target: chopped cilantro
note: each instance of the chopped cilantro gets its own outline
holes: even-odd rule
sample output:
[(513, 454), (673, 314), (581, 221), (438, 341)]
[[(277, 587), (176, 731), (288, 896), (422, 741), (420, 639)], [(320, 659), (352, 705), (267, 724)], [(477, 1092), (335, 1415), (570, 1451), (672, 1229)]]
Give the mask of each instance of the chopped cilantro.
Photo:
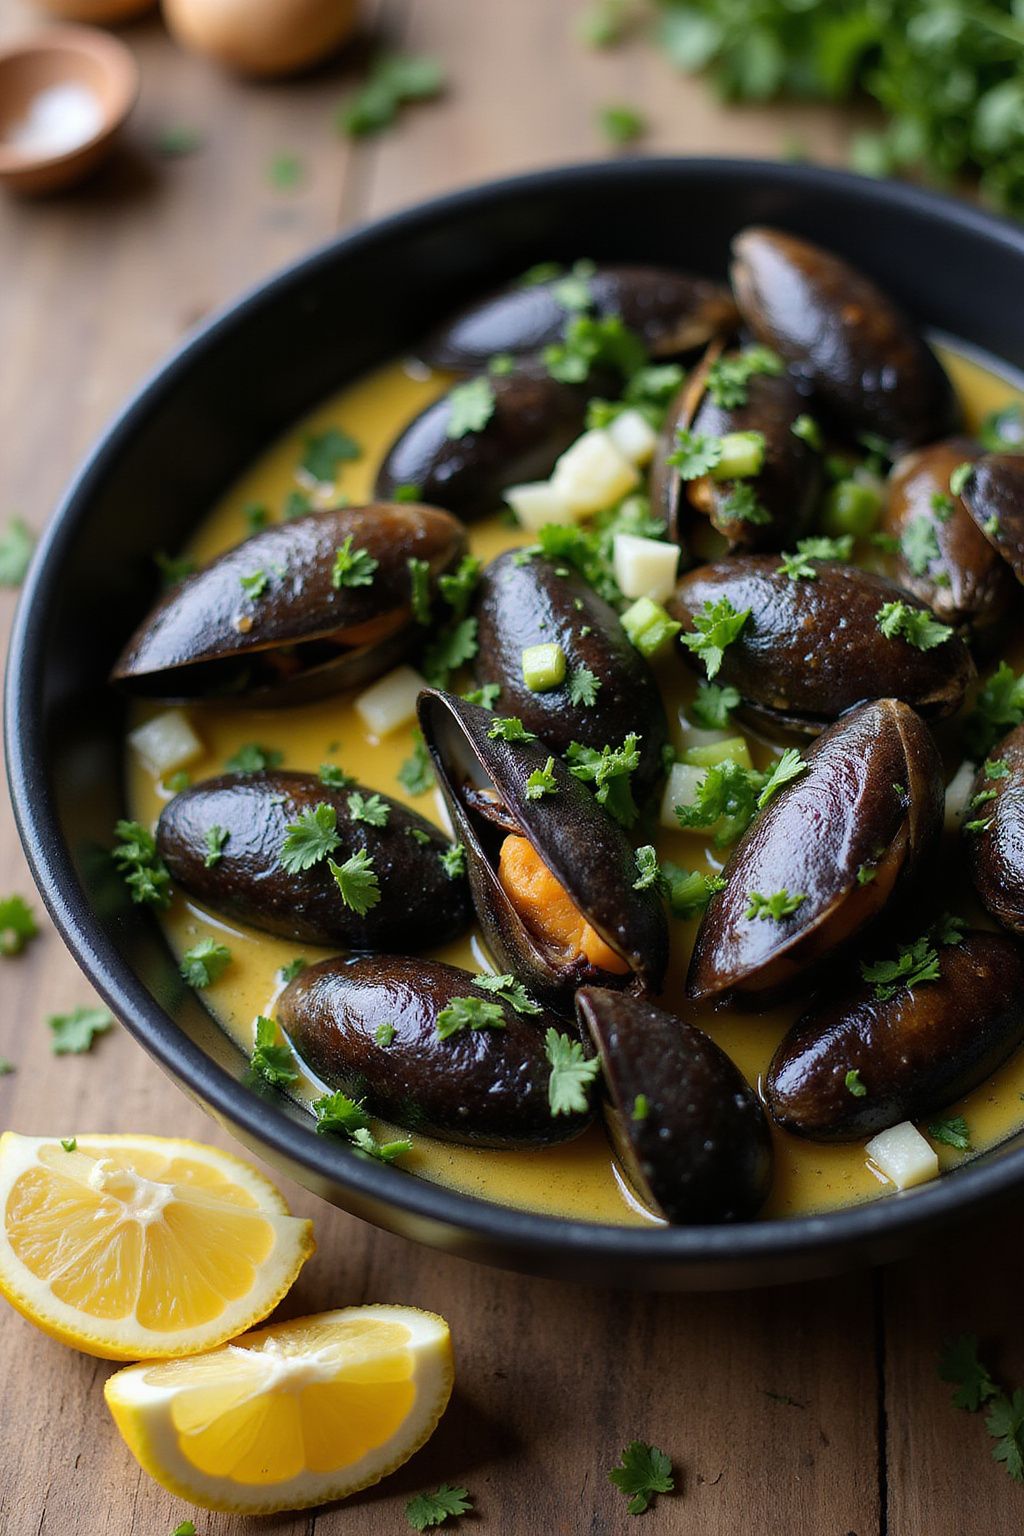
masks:
[(660, 888), (662, 878), (656, 851), (653, 845), (644, 845), (635, 850), (635, 860), (638, 874), (636, 879), (633, 883), (633, 889), (639, 891), (651, 888)]
[(585, 258), (575, 262), (569, 272), (555, 281), (552, 291), (557, 303), (566, 310), (577, 313), (589, 310), (593, 305), (593, 298), (589, 283), (595, 272), (595, 264), (590, 260)]
[(599, 1057), (585, 1057), (583, 1044), (549, 1026), (545, 1036), (545, 1054), (551, 1067), (548, 1091), (549, 1105), (552, 1116), (586, 1113), (589, 1107), (589, 1087), (600, 1071)]
[(47, 1021), (51, 1034), (51, 1048), (54, 1055), (81, 1054), (89, 1051), (95, 1038), (109, 1031), (114, 1022), (111, 1014), (105, 1009), (98, 1007), (77, 1006), (70, 1014), (50, 1016)]
[(543, 1008), (530, 998), (522, 983), (509, 973), (497, 975), (482, 973), (474, 978), (474, 986), (498, 996), (512, 1007), (515, 1012), (524, 1015), (537, 1015), (543, 1012)]
[(737, 613), (729, 600), (724, 597), (715, 602), (705, 601), (702, 613), (694, 617), (694, 632), (681, 635), (681, 642), (704, 661), (708, 680), (713, 680), (721, 666), (725, 649), (738, 638), (750, 616), (749, 608)]
[(892, 601), (883, 605), (876, 614), (876, 621), (881, 632), (887, 639), (901, 638), (918, 650), (927, 651), (948, 641), (954, 633), (952, 628), (936, 620), (929, 610), (914, 608), (901, 601)]
[(734, 356), (719, 358), (710, 369), (707, 378), (707, 391), (714, 403), (726, 409), (733, 409), (746, 404), (749, 380), (756, 375), (779, 376), (785, 371), (782, 360), (768, 348), (761, 346), (752, 346)]
[(413, 741), (412, 754), (402, 762), (397, 774), (398, 781), (409, 795), (418, 797), (428, 792), (435, 781), (431, 758), (421, 733), (417, 730), (414, 734)]
[(757, 808), (762, 810), (784, 786), (793, 781), (807, 771), (808, 765), (796, 749), (790, 748), (785, 750), (773, 764), (758, 795)]
[(805, 893), (791, 893), (784, 888), (768, 895), (754, 891), (748, 892), (748, 905), (745, 915), (748, 919), (755, 919), (779, 921), (794, 914), (807, 898)]
[(721, 685), (700, 681), (695, 696), (690, 705), (689, 712), (693, 720), (705, 730), (727, 729), (731, 722), (730, 711), (740, 704), (740, 693), (730, 685)]
[(816, 420), (808, 414), (800, 414), (791, 424), (790, 430), (792, 434), (803, 441), (816, 452), (821, 452), (824, 448), (824, 436), (820, 427)]
[(361, 1103), (349, 1097), (340, 1090), (312, 1101), (312, 1107), (316, 1120), (316, 1130), (318, 1134), (352, 1136), (355, 1131), (369, 1128), (370, 1120)]
[(265, 527), (269, 520), (269, 510), (264, 504), (249, 502), (243, 508), (243, 514), (249, 533), (256, 533)]
[(0, 534), (0, 587), (15, 588), (20, 586), (27, 572), (35, 544), (35, 537), (22, 519), (16, 517), (9, 520), (6, 527)]
[(292, 153), (282, 153), (275, 156), (270, 162), (267, 169), (267, 175), (271, 186), (278, 190), (293, 190), (301, 184), (304, 176), (304, 166), (300, 158)]
[(944, 1119), (939, 1119), (928, 1122), (927, 1133), (934, 1140), (963, 1152), (970, 1150), (971, 1144), (969, 1128), (966, 1119), (962, 1115)]
[(859, 1069), (851, 1069), (846, 1072), (844, 1079), (845, 1087), (852, 1097), (860, 1098), (865, 1097), (868, 1091), (866, 1085), (861, 1081)]
[(189, 557), (184, 556), (176, 557), (168, 556), (162, 551), (157, 551), (153, 558), (160, 573), (163, 587), (168, 589), (177, 585), (196, 571), (196, 563)]
[(442, 1484), (435, 1492), (415, 1495), (406, 1505), (405, 1514), (410, 1527), (419, 1532), (443, 1524), (449, 1519), (472, 1511), (474, 1506), (466, 1488)]
[(285, 985), (290, 984), (306, 967), (308, 963), (304, 957), (296, 957), (278, 969), (277, 976), (280, 982)]
[(312, 434), (306, 438), (300, 467), (320, 483), (330, 484), (334, 483), (340, 464), (360, 459), (363, 450), (358, 442), (342, 430), (332, 426), (320, 433)]
[(392, 492), (392, 500), (397, 504), (408, 504), (420, 502), (422, 496), (422, 487), (416, 483), (406, 482), (395, 487)]
[(395, 120), (402, 106), (431, 99), (442, 93), (445, 87), (445, 76), (440, 64), (429, 56), (406, 54), (384, 54), (376, 60), (364, 85), (339, 109), (335, 119), (335, 125), (339, 133), (355, 138), (375, 134), (390, 126)]
[(438, 590), (443, 600), (452, 610), (455, 619), (461, 619), (465, 614), (479, 580), (481, 561), (473, 555), (465, 555), (454, 572), (445, 572), (438, 579)]
[(282, 514), (285, 521), (291, 521), (304, 516), (311, 511), (312, 505), (310, 496), (300, 488), (293, 488), (288, 494), (284, 502)]
[(1016, 675), (1003, 660), (982, 686), (976, 698), (974, 707), (965, 724), (965, 742), (970, 753), (977, 760), (983, 758), (1003, 735), (1024, 721), (1024, 673)]
[(290, 1047), (279, 1042), (278, 1027), (274, 1019), (259, 1015), (256, 1021), (254, 1046), (250, 1060), (251, 1069), (273, 1087), (283, 1088), (297, 1080), (298, 1073)]
[(392, 806), (377, 793), (366, 796), (357, 791), (348, 795), (347, 804), (350, 817), (355, 822), (361, 822), (374, 827), (387, 827), (391, 813)]
[(675, 918), (685, 920), (698, 915), (704, 911), (713, 895), (724, 889), (727, 883), (723, 876), (690, 871), (665, 860), (661, 866), (662, 881), (670, 910)]
[(182, 1520), (171, 1534), (171, 1536), (196, 1536), (196, 1531), (194, 1523), (190, 1520)]
[(422, 660), (422, 669), (425, 677), (432, 686), (445, 687), (450, 673), (473, 658), (478, 651), (476, 618), (468, 617), (457, 621), (442, 629), (424, 653)]
[(13, 1074), (16, 1070), (13, 1063), (4, 1057), (0, 1056), (0, 1077)]
[(904, 529), (900, 541), (901, 552), (908, 567), (913, 574), (920, 577), (925, 575), (933, 561), (941, 557), (941, 551), (933, 522), (927, 516), (918, 516), (911, 519)]
[(471, 433), (482, 431), (492, 418), (496, 405), (496, 396), (493, 384), (486, 376), (481, 375), (453, 388), (448, 395), (449, 415), (446, 427), (446, 436), (450, 439), (457, 440)]
[(20, 895), (14, 895), (0, 899), (0, 956), (11, 957), (21, 953), (27, 943), (37, 935), (38, 931), (32, 909)]
[(319, 766), (318, 777), (320, 783), (329, 788), (343, 789), (353, 782), (353, 778), (339, 765), (325, 761)]
[(676, 435), (676, 448), (666, 457), (666, 462), (676, 468), (682, 480), (689, 481), (706, 476), (721, 460), (723, 448), (722, 437), (700, 434), (688, 429), (678, 429)]
[(350, 533), (336, 551), (332, 577), (332, 586), (336, 589), (362, 587), (372, 585), (379, 562), (364, 549), (353, 549), (354, 536)]
[(640, 337), (626, 326), (618, 315), (599, 317), (578, 314), (569, 323), (562, 341), (547, 346), (543, 353), (543, 360), (551, 376), (562, 382), (583, 384), (594, 366), (608, 366), (629, 377), (645, 366), (647, 359), (646, 349)]
[(990, 412), (983, 421), (979, 435), (982, 444), (989, 452), (1020, 451), (1024, 446), (1024, 409), (1020, 402), (1014, 401), (1005, 407)]
[(213, 825), (207, 829), (204, 838), (205, 849), (204, 866), (208, 868), (215, 867), (221, 860), (223, 856), (223, 850), (230, 836), (228, 829), (218, 825)]
[(958, 464), (951, 473), (949, 480), (949, 488), (953, 496), (960, 496), (966, 487), (966, 483), (974, 472), (974, 466), (969, 460)]
[(630, 733), (618, 749), (606, 744), (600, 751), (575, 742), (571, 742), (565, 756), (573, 776), (591, 785), (595, 798), (620, 825), (629, 829), (636, 820), (638, 812), (632, 792), (631, 777), (640, 764), (639, 736)]
[(410, 579), (410, 600), (413, 616), (417, 624), (428, 625), (431, 619), (430, 565), (427, 560), (409, 556), (407, 563)]
[(860, 968), (863, 980), (874, 984), (875, 996), (879, 1001), (886, 1001), (903, 989), (911, 990), (917, 985), (940, 978), (939, 956), (936, 949), (930, 944), (928, 934), (899, 949), (896, 959), (861, 963)]
[(528, 776), (525, 791), (527, 799), (532, 800), (540, 799), (547, 795), (553, 795), (557, 793), (557, 784), (553, 773), (554, 765), (553, 757), (549, 756), (543, 769), (537, 769)]
[(202, 148), (204, 141), (202, 133), (193, 126), (185, 124), (169, 124), (160, 130), (153, 142), (157, 153), (166, 158), (177, 158), (190, 155)]
[(192, 987), (202, 989), (214, 983), (231, 962), (231, 952), (228, 947), (210, 938), (205, 938), (184, 953), (180, 969), (182, 977)]
[(397, 1031), (395, 1024), (387, 1020), (378, 1025), (374, 1033), (375, 1043), (383, 1048), (390, 1046), (393, 1042)]
[(758, 798), (764, 786), (764, 776), (756, 771), (746, 770), (733, 760), (727, 759), (710, 767), (696, 788), (696, 798), (694, 804), (676, 807), (675, 812), (678, 821), (684, 829), (715, 827), (714, 845), (721, 848), (737, 841), (751, 821), (758, 807)]
[(491, 711), (501, 694), (501, 685), (492, 683), (483, 685), (478, 688), (467, 691), (462, 696), (465, 701), (482, 707)]
[(495, 740), (499, 739), (511, 743), (518, 742), (527, 743), (537, 740), (536, 733), (528, 731), (518, 717), (495, 717), (488, 730), (488, 739)]
[(373, 867), (372, 857), (365, 848), (361, 848), (341, 865), (328, 857), (328, 865), (338, 887), (343, 903), (359, 916), (363, 916), (380, 902), (381, 895), (378, 877)]
[(597, 694), (602, 685), (600, 681), (592, 671), (584, 667), (579, 667), (569, 675), (567, 686), (570, 703), (577, 705), (592, 706), (596, 701)]
[(244, 593), (249, 597), (255, 600), (259, 599), (264, 593), (269, 583), (269, 578), (264, 570), (259, 569), (253, 572), (241, 575), (239, 581)]
[(466, 873), (466, 850), (463, 844), (455, 843), (440, 852), (438, 856), (446, 876), (451, 880), (462, 878)]
[(770, 524), (772, 520), (771, 514), (759, 500), (752, 486), (744, 481), (733, 485), (727, 496), (723, 500), (719, 509), (719, 515), (725, 519), (741, 521), (756, 526), (764, 526)]
[(337, 816), (335, 808), (326, 801), (299, 812), (295, 821), (286, 825), (286, 836), (280, 854), (280, 862), (289, 874), (298, 874), (306, 871), (327, 857), (339, 846), (340, 838), (336, 830)]
[(978, 1340), (975, 1335), (964, 1334), (954, 1338), (945, 1344), (940, 1355), (938, 1371), (941, 1380), (953, 1384), (957, 1389), (953, 1395), (954, 1406), (974, 1413), (992, 1399), (1000, 1395), (1000, 1390), (978, 1355)]
[(631, 1119), (635, 1122), (643, 1122), (648, 1118), (649, 1112), (649, 1102), (646, 1095), (641, 1093), (635, 1096), (631, 1113)]
[(662, 1451), (651, 1445), (634, 1440), (622, 1452), (620, 1465), (611, 1469), (608, 1474), (609, 1479), (628, 1499), (627, 1509), (631, 1515), (639, 1515), (647, 1509), (656, 1494), (672, 1492), (675, 1486), (670, 1458)]
[(130, 891), (133, 902), (163, 908), (170, 904), (170, 874), (157, 852), (155, 835), (138, 822), (119, 820), (114, 829), (119, 841), (112, 851), (112, 858)]
[(227, 761), (225, 766), (228, 771), (249, 774), (278, 768), (284, 759), (283, 751), (263, 745), (257, 742), (250, 742), (242, 745)]
[(439, 1011), (436, 1018), (436, 1031), (439, 1039), (446, 1039), (468, 1027), (474, 1030), (485, 1028), (506, 1028), (506, 1022), (503, 1010), (499, 1004), (471, 997), (453, 997), (447, 1006)]
[(930, 506), (933, 513), (939, 522), (944, 523), (948, 522), (955, 512), (955, 504), (952, 497), (942, 492), (933, 492), (930, 498)]

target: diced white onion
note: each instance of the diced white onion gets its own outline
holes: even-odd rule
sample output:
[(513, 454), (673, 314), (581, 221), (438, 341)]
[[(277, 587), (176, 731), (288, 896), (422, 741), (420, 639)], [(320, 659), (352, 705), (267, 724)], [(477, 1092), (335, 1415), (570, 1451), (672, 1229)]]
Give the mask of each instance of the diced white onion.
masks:
[(866, 1143), (866, 1153), (888, 1180), (901, 1190), (929, 1181), (938, 1175), (939, 1167), (937, 1154), (930, 1144), (911, 1122), (905, 1121), (880, 1133)]
[[(696, 805), (698, 796), (697, 791), (707, 772), (706, 768), (677, 763), (670, 768), (663, 795), (660, 813), (661, 826), (677, 831), (681, 828), (675, 814), (676, 807)], [(701, 835), (707, 835), (707, 829), (699, 829)]]
[(533, 532), (548, 524), (570, 524), (577, 521), (577, 516), (549, 480), (522, 484), (509, 487), (503, 493), (505, 501), (512, 509), (523, 528)]
[(565, 451), (556, 463), (550, 482), (567, 507), (577, 516), (588, 516), (613, 505), (638, 485), (640, 477), (637, 470), (616, 445), (606, 430), (596, 429), (586, 432)]
[(945, 828), (947, 832), (954, 833), (958, 832), (967, 807), (975, 777), (976, 771), (972, 763), (964, 761), (946, 788), (945, 795)]
[(657, 445), (657, 435), (645, 417), (637, 410), (629, 409), (616, 416), (607, 428), (608, 434), (619, 451), (632, 463), (638, 466), (646, 465), (652, 458)]
[(623, 533), (614, 536), (613, 567), (615, 578), (625, 597), (633, 599), (645, 596), (662, 604), (674, 592), (681, 550), (677, 545)]
[(149, 771), (161, 777), (189, 765), (204, 755), (205, 747), (193, 728), (186, 712), (180, 709), (171, 709), (157, 715), (131, 732), (128, 739), (132, 748)]
[(421, 690), (427, 687), (425, 679), (411, 666), (401, 665), (377, 681), (355, 699), (355, 709), (370, 732), (377, 737), (384, 736), (415, 719), (417, 698)]

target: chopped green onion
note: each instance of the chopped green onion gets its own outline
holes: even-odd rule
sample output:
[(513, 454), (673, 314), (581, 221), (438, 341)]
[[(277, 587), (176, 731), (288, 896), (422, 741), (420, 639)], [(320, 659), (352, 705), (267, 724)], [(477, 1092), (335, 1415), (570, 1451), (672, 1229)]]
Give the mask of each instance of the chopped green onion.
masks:
[(527, 647), (522, 652), (522, 669), (524, 682), (527, 688), (535, 692), (542, 692), (559, 686), (565, 679), (567, 666), (565, 653), (560, 646), (554, 643), (543, 643)]

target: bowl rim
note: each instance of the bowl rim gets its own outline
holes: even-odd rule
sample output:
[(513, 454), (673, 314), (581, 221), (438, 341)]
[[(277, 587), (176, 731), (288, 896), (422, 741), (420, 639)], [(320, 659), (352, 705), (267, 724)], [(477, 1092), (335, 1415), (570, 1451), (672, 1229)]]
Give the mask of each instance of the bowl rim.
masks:
[(116, 89), (114, 105), (103, 113), (101, 123), (89, 137), (70, 148), (53, 153), (25, 153), (10, 145), (0, 142), (0, 177), (14, 179), (71, 163), (88, 154), (113, 136), (126, 121), (137, 103), (141, 86), (141, 71), (134, 54), (122, 40), (97, 27), (68, 23), (39, 29), (0, 48), (0, 67), (17, 64), (20, 59), (39, 54), (62, 54), (88, 58), (98, 63)]
[(760, 177), (806, 192), (838, 191), (878, 212), (900, 204), (942, 224), (953, 221), (978, 238), (1001, 245), (1024, 263), (1024, 227), (943, 194), (824, 167), (731, 157), (657, 156), (635, 161), (609, 160), (565, 165), (474, 184), (358, 225), (330, 239), (224, 305), (144, 378), (104, 429), (70, 483), (41, 536), (20, 594), (10, 639), (4, 702), (5, 752), (15, 820), (31, 873), (52, 921), (80, 968), (120, 1021), (170, 1075), (198, 1095), (215, 1119), (243, 1132), (248, 1147), (263, 1147), (320, 1181), (333, 1181), (367, 1202), (378, 1202), (437, 1228), (466, 1232), (509, 1253), (577, 1255), (661, 1267), (771, 1265), (858, 1245), (880, 1251), (953, 1217), (975, 1212), (1024, 1184), (1024, 1145), (1000, 1152), (915, 1189), (817, 1213), (714, 1226), (615, 1226), (505, 1206), (370, 1161), (322, 1137), (234, 1077), (194, 1043), (148, 992), (104, 930), (81, 885), (60, 830), (47, 762), (39, 681), (45, 654), (45, 616), (71, 540), (87, 517), (93, 493), (133, 432), (155, 412), (197, 358), (225, 332), (245, 323), (250, 311), (302, 286), (307, 277), (342, 255), (443, 223), (453, 213), (568, 184), (597, 187), (639, 168), (644, 176), (713, 175), (733, 182)]

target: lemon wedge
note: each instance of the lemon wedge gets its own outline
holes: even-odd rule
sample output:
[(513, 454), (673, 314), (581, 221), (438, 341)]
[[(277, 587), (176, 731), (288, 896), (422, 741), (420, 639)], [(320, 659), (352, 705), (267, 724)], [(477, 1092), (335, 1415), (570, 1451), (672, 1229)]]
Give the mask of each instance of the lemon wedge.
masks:
[(265, 1318), (291, 1286), (314, 1247), (311, 1222), (290, 1216), (281, 1194), (257, 1170), (227, 1153), (189, 1141), (140, 1135), (85, 1135), (65, 1141), (7, 1133), (0, 1138), (0, 1294), (50, 1336), (88, 1353), (114, 1359), (170, 1358), (210, 1349)]
[(143, 1469), (169, 1491), (208, 1509), (263, 1514), (328, 1502), (369, 1486), (406, 1461), (432, 1434), (449, 1400), (454, 1375), (448, 1325), (438, 1316), (403, 1306), (369, 1305), (339, 1310), (262, 1328), (206, 1354), (157, 1364), (143, 1363), (118, 1371), (105, 1383), (106, 1400), (124, 1440)]

